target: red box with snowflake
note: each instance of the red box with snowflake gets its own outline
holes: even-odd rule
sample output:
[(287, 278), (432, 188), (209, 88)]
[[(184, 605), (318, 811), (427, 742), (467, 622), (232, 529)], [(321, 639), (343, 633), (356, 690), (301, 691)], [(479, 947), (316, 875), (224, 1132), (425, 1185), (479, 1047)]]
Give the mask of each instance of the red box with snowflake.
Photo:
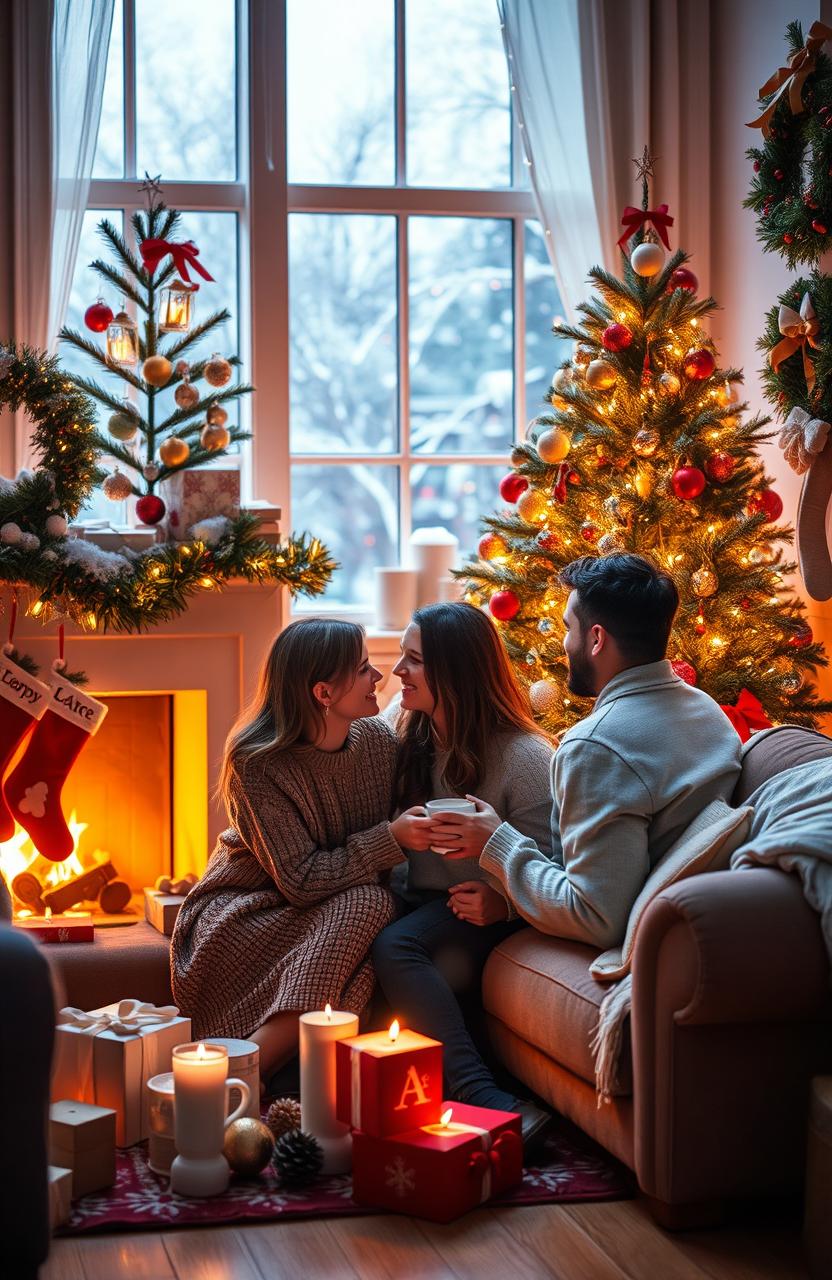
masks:
[(382, 1137), (438, 1122), (442, 1108), (443, 1054), (441, 1043), (408, 1029), (399, 1030), (395, 1021), (389, 1031), (370, 1033), (336, 1042), (336, 1107), (338, 1120), (368, 1135)]
[(519, 1115), (454, 1103), (443, 1103), (442, 1120), (385, 1139), (357, 1131), (353, 1135), (353, 1198), (359, 1205), (396, 1211), (439, 1222), (447, 1222), (509, 1190), (523, 1180), (521, 1122)]

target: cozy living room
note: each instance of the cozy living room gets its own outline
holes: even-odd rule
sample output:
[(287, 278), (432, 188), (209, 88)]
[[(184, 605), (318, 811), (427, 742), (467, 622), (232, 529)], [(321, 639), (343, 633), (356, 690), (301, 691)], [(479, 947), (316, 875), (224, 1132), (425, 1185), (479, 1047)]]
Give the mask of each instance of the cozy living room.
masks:
[(523, 1277), (534, 1280), (827, 1280), (832, 1260), (832, 4), (780, 0), (97, 0), (0, 0), (0, 1273), (4, 1280), (227, 1280)]

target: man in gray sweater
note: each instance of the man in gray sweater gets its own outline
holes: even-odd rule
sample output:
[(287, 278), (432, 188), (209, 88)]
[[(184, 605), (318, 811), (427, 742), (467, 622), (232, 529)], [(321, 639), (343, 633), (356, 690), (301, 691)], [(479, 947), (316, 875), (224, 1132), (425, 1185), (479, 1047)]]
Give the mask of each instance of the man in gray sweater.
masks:
[[(474, 826), (488, 836), (480, 855), (480, 866), (498, 879), (519, 914), (542, 932), (607, 948), (623, 941), (630, 911), (653, 866), (710, 800), (730, 798), (740, 771), (740, 739), (725, 714), (709, 695), (677, 678), (665, 654), (679, 596), (671, 576), (638, 555), (624, 554), (575, 560), (562, 571), (561, 582), (571, 589), (564, 615), (570, 690), (578, 696), (596, 698), (592, 713), (564, 734), (552, 763), (552, 857), (501, 819), (489, 805), (477, 800), (477, 814), (456, 824), (450, 820), (442, 843), (471, 847)], [(466, 856), (462, 848), (449, 858)]]

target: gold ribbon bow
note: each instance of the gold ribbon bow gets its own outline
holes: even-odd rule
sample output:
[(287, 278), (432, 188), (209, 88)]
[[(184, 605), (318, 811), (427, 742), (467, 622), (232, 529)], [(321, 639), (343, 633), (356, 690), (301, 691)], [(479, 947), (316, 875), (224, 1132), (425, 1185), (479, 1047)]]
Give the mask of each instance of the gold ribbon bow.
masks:
[(790, 110), (795, 117), (804, 111), (802, 100), (802, 89), (807, 76), (815, 70), (816, 55), (826, 40), (832, 38), (832, 28), (819, 21), (814, 21), (804, 45), (789, 57), (787, 66), (779, 67), (759, 90), (759, 99), (764, 98), (771, 94), (775, 95), (757, 119), (746, 125), (751, 128), (761, 128), (764, 137), (768, 138), (771, 134), (771, 121), (778, 103), (787, 92)]
[(779, 305), (778, 326), (783, 338), (769, 353), (769, 364), (776, 374), (779, 370), (780, 364), (802, 347), (804, 375), (806, 380), (807, 390), (811, 393), (815, 384), (815, 371), (807, 349), (807, 344), (816, 350), (821, 346), (816, 337), (820, 327), (808, 292), (803, 295), (799, 314), (784, 304)]

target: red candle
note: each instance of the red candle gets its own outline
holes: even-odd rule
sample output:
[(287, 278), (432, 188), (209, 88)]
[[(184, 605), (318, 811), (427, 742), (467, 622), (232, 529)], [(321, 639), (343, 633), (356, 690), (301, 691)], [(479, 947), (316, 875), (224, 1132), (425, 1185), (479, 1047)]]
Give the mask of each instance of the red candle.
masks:
[(440, 1043), (407, 1029), (401, 1030), (395, 1020), (388, 1031), (371, 1033), (338, 1041), (336, 1045), (336, 1104), (338, 1120), (364, 1132), (381, 1136), (410, 1129), (420, 1124), (439, 1122), (442, 1099), (442, 1047)]

